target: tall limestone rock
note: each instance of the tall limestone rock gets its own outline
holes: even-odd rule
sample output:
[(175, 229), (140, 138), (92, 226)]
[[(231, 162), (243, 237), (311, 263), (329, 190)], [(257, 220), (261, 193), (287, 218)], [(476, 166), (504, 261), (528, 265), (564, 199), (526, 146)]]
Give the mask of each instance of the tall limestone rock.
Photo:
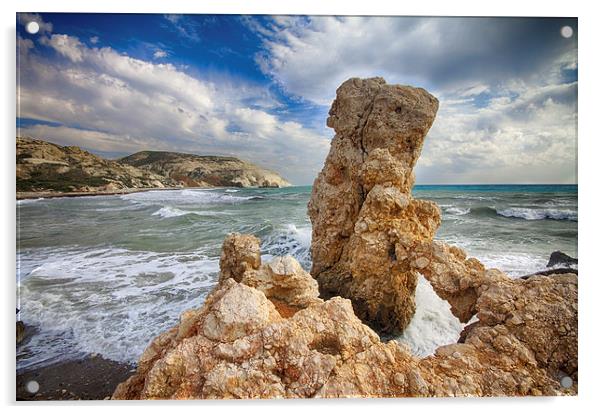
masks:
[[(349, 297), (319, 298), (317, 281), (290, 256), (276, 258), (262, 264), (259, 240), (253, 236), (234, 234), (227, 236), (222, 249), (219, 283), (199, 308), (185, 311), (176, 326), (156, 337), (141, 355), (136, 372), (115, 390), (113, 399), (280, 398), (576, 395), (578, 390), (578, 282), (576, 273), (513, 279), (498, 270), (489, 269), (457, 247), (431, 240), (439, 224), (439, 211), (434, 204), (411, 199), (412, 170), (437, 106), (436, 100), (420, 89), (386, 85), (382, 79), (349, 80), (340, 87), (328, 122), (338, 133), (323, 171), (317, 179), (309, 210), (314, 224), (313, 271), (323, 292)], [(401, 329), (411, 316), (416, 272), (423, 274), (439, 297), (449, 302), (452, 313), (465, 323), (475, 316), (479, 320), (466, 329), (461, 342), (440, 346), (434, 354), (420, 359), (395, 341), (382, 342), (377, 334), (357, 317), (390, 331)]]
[(308, 210), (313, 227), (311, 250), (313, 265), (310, 273), (318, 280), (322, 297), (342, 296), (351, 300), (356, 314), (376, 330), (387, 333), (399, 333), (408, 325), (415, 311), (414, 294), (417, 282), (417, 272), (405, 259), (403, 246), (421, 242), (430, 242), (440, 224), (439, 208), (432, 202), (413, 199), (411, 193), (414, 180), (413, 169), (420, 155), (424, 139), (434, 120), (438, 107), (438, 100), (423, 89), (397, 85), (389, 85), (381, 78), (362, 79), (352, 78), (340, 85), (330, 111), (327, 123), (336, 133), (323, 169), (315, 180)]

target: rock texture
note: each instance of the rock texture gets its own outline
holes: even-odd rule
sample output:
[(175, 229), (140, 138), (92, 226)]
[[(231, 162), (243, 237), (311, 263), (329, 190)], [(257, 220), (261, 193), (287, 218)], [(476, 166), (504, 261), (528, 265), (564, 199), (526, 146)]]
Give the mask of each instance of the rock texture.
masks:
[(49, 142), (28, 138), (16, 137), (16, 172), (18, 196), (43, 193), (50, 195), (54, 192), (63, 193), (102, 193), (119, 192), (123, 190), (180, 187), (203, 187), (224, 186), (247, 187), (278, 187), (291, 185), (287, 181), (274, 172), (264, 169), (253, 164), (229, 157), (202, 156), (165, 152), (141, 152), (119, 160), (107, 160), (74, 146), (61, 146)]
[(550, 256), (547, 267), (551, 267), (560, 265), (565, 266), (573, 266), (578, 264), (578, 259), (572, 257), (560, 251), (554, 251)]
[[(201, 307), (182, 313), (179, 324), (153, 340), (141, 357), (135, 374), (116, 388), (114, 399), (282, 398), (321, 397), (487, 396), (576, 395), (578, 368), (577, 350), (578, 318), (576, 273), (513, 279), (498, 270), (486, 268), (459, 248), (431, 240), (439, 224), (439, 210), (434, 204), (411, 199), (412, 170), (436, 108), (436, 100), (422, 90), (386, 85), (382, 79), (351, 79), (340, 87), (328, 121), (337, 131), (329, 157), (317, 181), (309, 208), (315, 230), (312, 246), (314, 275), (322, 286), (289, 255), (262, 264), (258, 238), (233, 233), (224, 241), (219, 282)], [(463, 322), (476, 319), (463, 333), (460, 342), (439, 347), (433, 355), (420, 359), (395, 341), (384, 342), (363, 320), (388, 331), (400, 330), (412, 315), (416, 272), (422, 273), (439, 296), (449, 302), (452, 312)], [(572, 380), (572, 386), (563, 389), (560, 381), (568, 375)]]
[(311, 250), (313, 264), (311, 274), (318, 280), (323, 297), (341, 296), (351, 299), (357, 315), (376, 329), (388, 333), (400, 333), (407, 325), (415, 312), (414, 293), (417, 282), (417, 271), (404, 262), (404, 246), (420, 241), (431, 242), (440, 222), (439, 208), (432, 202), (412, 199), (411, 192), (414, 181), (413, 169), (420, 154), (424, 139), (435, 118), (438, 107), (438, 100), (423, 89), (397, 85), (387, 85), (382, 78), (362, 79), (353, 78), (345, 82), (338, 88), (336, 98), (329, 112), (328, 124), (336, 133), (324, 166), (314, 183), (308, 211), (313, 226)]
[(284, 187), (292, 185), (275, 172), (266, 169), (234, 157), (204, 156), (171, 152), (147, 151), (142, 151), (118, 160), (122, 163), (134, 166), (141, 169), (168, 177), (185, 186), (200, 187), (226, 186), (231, 187)]
[[(184, 312), (178, 325), (154, 339), (140, 359), (136, 373), (115, 389), (114, 399), (280, 398), (337, 397), (470, 396), (547, 395), (575, 394), (577, 385), (577, 278), (573, 275), (512, 280), (497, 272), (484, 272), (481, 285), (475, 286), (476, 296), (473, 308), (480, 321), (466, 335), (464, 343), (442, 346), (431, 356), (420, 360), (395, 341), (382, 343), (377, 334), (357, 317), (349, 300), (337, 296), (326, 301), (319, 299), (316, 283), (292, 258), (278, 258), (266, 265), (247, 260), (257, 251), (252, 236), (230, 235), (224, 244), (233, 260), (222, 262), (220, 282), (200, 308)], [(450, 270), (442, 279), (431, 278), (435, 286), (453, 296), (454, 276)], [(564, 389), (559, 382), (567, 374), (575, 380), (572, 388)]]

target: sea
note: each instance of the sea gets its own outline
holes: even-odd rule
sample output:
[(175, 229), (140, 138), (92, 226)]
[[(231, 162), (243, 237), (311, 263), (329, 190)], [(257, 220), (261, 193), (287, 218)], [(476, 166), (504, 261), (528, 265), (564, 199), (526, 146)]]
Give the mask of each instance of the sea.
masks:
[[(122, 362), (135, 362), (152, 338), (173, 326), (184, 310), (200, 306), (218, 279), (220, 249), (224, 238), (230, 232), (250, 233), (260, 238), (264, 262), (277, 255), (291, 254), (309, 271), (310, 265), (311, 224), (307, 215), (310, 185), (277, 189), (249, 189), (227, 188), (148, 191), (123, 195), (17, 200), (17, 246), (16, 271), (18, 316), (28, 327), (29, 336), (17, 349), (17, 370), (22, 371), (91, 354)], [(578, 190), (577, 185), (416, 185), (413, 191), (413, 197), (435, 201), (441, 209), (443, 222), (435, 238), (460, 247), (489, 267), (500, 269), (515, 277), (545, 269), (551, 252), (559, 250), (577, 258)], [(431, 355), (438, 346), (456, 341), (464, 325), (453, 316), (446, 302), (437, 297), (427, 280), (420, 277), (416, 293), (417, 310), (411, 323), (398, 340), (420, 356)]]

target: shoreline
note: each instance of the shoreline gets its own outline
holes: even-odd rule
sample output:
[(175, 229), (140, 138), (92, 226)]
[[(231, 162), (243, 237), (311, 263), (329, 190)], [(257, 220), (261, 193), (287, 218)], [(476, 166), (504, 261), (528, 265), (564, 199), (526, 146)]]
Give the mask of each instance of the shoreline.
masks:
[(58, 198), (66, 198), (92, 196), (99, 196), (120, 195), (151, 191), (172, 190), (177, 190), (187, 188), (199, 188), (206, 189), (214, 187), (158, 187), (156, 188), (145, 188), (127, 189), (108, 191), (70, 192), (16, 192), (16, 200), (35, 199), (41, 198), (45, 199)]
[[(97, 354), (90, 354), (80, 359), (57, 362), (52, 364), (16, 373), (16, 401), (72, 400), (99, 400), (110, 399), (117, 385), (127, 379), (134, 373), (136, 368), (135, 364), (124, 363), (106, 359)], [(39, 389), (36, 393), (32, 393), (27, 390), (27, 385), (31, 380), (38, 383)]]
[[(225, 187), (221, 186), (209, 187), (198, 186), (196, 187), (167, 187), (137, 188), (107, 191), (86, 191), (72, 192), (46, 192), (42, 191), (38, 192), (16, 192), (16, 200), (37, 199), (41, 198), (45, 199), (60, 198), (70, 198), (92, 196), (104, 196), (129, 194), (141, 192), (156, 191), (181, 190), (188, 189), (199, 189), (210, 190), (224, 188), (249, 189), (260, 188), (272, 189), (277, 188), (287, 188), (285, 187)], [(292, 188), (296, 186), (288, 186)]]

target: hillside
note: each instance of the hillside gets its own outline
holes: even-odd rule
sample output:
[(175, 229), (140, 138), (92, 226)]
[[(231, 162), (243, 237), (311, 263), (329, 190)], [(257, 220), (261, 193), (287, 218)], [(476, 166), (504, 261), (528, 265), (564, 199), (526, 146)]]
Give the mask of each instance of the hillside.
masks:
[(185, 186), (204, 187), (222, 186), (245, 187), (280, 187), (291, 186), (288, 182), (275, 172), (263, 168), (248, 162), (233, 157), (207, 156), (170, 152), (143, 151), (120, 159), (119, 162), (167, 177)]
[(28, 138), (17, 137), (16, 144), (16, 184), (17, 192), (106, 192), (137, 188), (163, 188), (177, 185), (173, 180), (157, 174), (114, 161), (102, 158), (75, 146), (62, 146), (45, 141)]
[(278, 187), (291, 185), (276, 173), (247, 162), (231, 157), (202, 156), (168, 152), (143, 151), (118, 160), (107, 160), (75, 146), (62, 146), (41, 140), (21, 137), (16, 138), (16, 183), (17, 193), (23, 194), (28, 193), (107, 193), (150, 188), (230, 186), (243, 187)]

